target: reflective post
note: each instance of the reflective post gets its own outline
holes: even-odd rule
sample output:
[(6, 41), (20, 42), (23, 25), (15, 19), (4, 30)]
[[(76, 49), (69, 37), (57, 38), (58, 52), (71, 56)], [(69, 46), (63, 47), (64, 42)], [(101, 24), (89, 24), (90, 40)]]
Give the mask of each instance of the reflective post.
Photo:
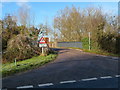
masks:
[(15, 67), (16, 65), (16, 57), (15, 59)]
[(89, 33), (89, 51), (91, 49), (90, 45), (91, 43), (90, 39), (90, 35), (91, 33), (89, 31), (88, 35)]

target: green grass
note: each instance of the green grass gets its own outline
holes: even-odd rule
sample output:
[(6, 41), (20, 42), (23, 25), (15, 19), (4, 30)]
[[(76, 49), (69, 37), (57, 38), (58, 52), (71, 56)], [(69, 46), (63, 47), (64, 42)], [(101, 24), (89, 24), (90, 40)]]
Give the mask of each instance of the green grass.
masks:
[[(107, 52), (97, 49), (90, 49), (92, 50), (78, 48), (76, 47), (69, 47), (66, 49), (79, 49), (84, 51), (85, 52), (89, 52), (90, 53), (103, 55), (109, 56), (120, 57), (120, 54), (115, 54)], [(60, 47), (59, 46), (59, 48), (60, 48)]]
[[(91, 40), (91, 50), (87, 50), (89, 49), (89, 45), (88, 41), (89, 43), (89, 38), (84, 38), (80, 41), (82, 41), (83, 48), (81, 49), (85, 52), (86, 52), (98, 54), (102, 55), (111, 56), (120, 57), (120, 54), (115, 54), (111, 52), (112, 53), (105, 51), (104, 51), (100, 49), (99, 48), (99, 47), (94, 46), (95, 42)], [(78, 47), (77, 49), (79, 49)], [(74, 48), (73, 47), (73, 49), (74, 49)]]
[(94, 50), (83, 49), (84, 52), (87, 52), (97, 54), (109, 56), (120, 57), (120, 54), (115, 54), (107, 52), (100, 50), (96, 50), (92, 49)]
[(16, 73), (22, 72), (28, 70), (36, 68), (49, 62), (53, 60), (57, 57), (57, 54), (50, 54), (47, 56), (39, 56), (31, 58), (26, 60), (20, 61), (17, 62), (17, 65), (14, 64), (16, 63), (10, 63), (2, 64), (2, 71), (1, 70), (0, 73), (2, 72), (2, 75), (4, 77), (15, 74)]

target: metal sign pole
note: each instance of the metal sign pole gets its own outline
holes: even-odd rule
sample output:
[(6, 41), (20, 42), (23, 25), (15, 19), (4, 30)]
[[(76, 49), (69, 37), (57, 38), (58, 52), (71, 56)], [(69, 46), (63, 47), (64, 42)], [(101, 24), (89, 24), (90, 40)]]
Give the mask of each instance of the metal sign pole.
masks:
[(44, 54), (44, 48), (42, 46), (42, 54)]
[(91, 44), (90, 37), (90, 31), (89, 34), (89, 51), (91, 49), (90, 44)]

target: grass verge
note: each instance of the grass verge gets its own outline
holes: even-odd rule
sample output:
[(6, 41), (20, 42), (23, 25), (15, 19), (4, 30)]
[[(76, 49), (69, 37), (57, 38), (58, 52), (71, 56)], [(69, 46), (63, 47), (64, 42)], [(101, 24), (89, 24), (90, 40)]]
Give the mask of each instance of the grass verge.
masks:
[(100, 50), (91, 50), (83, 49), (84, 52), (87, 52), (97, 54), (103, 55), (116, 57), (120, 57), (120, 55), (119, 54), (115, 54), (107, 52)]
[(95, 54), (104, 55), (109, 56), (120, 57), (120, 54), (115, 54), (107, 52), (101, 50), (91, 49), (93, 50), (83, 49), (74, 47), (70, 47), (66, 49), (79, 49), (85, 52), (87, 52)]
[(2, 72), (2, 78), (3, 77), (4, 77), (15, 74), (16, 73), (22, 72), (28, 70), (36, 68), (49, 62), (53, 60), (57, 57), (57, 54), (50, 54), (46, 56), (39, 56), (35, 57), (22, 61), (18, 61), (16, 64), (16, 66), (14, 62), (12, 63), (10, 63), (2, 64), (2, 71), (1, 70), (0, 73)]

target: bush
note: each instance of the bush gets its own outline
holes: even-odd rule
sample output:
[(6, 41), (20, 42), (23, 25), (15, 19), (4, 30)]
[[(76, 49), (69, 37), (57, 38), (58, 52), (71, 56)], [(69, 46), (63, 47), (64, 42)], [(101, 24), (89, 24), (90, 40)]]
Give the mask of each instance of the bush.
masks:
[(39, 47), (35, 47), (32, 43), (34, 41), (30, 38), (26, 36), (20, 34), (18, 35), (17, 35), (11, 38), (8, 42), (6, 51), (3, 55), (3, 61), (6, 62), (10, 62), (14, 61), (15, 57), (18, 61), (21, 60), (27, 59), (40, 54), (41, 53), (41, 49)]
[(107, 34), (103, 36), (99, 39), (99, 44), (101, 49), (108, 52), (117, 54), (120, 53), (119, 44), (120, 46), (120, 36), (117, 36), (113, 34)]
[(6, 50), (7, 47), (7, 43), (10, 38), (10, 33), (9, 35), (8, 31), (4, 32), (2, 32), (2, 51)]
[(116, 53), (119, 54), (120, 54), (120, 33), (116, 38)]
[[(111, 53), (116, 54), (120, 54), (120, 35), (109, 34), (105, 34), (101, 36), (98, 38), (98, 41), (93, 41), (95, 40), (91, 39), (91, 49), (94, 50), (92, 49), (96, 50), (100, 50)], [(83, 49), (89, 49), (89, 38), (85, 37), (87, 38), (83, 38), (82, 41)]]
[[(83, 50), (84, 49), (89, 49), (89, 38), (85, 37), (87, 38), (82, 38), (81, 42), (82, 41)], [(90, 43), (91, 49), (98, 49), (98, 47), (96, 47), (96, 42), (94, 42), (91, 38)]]

